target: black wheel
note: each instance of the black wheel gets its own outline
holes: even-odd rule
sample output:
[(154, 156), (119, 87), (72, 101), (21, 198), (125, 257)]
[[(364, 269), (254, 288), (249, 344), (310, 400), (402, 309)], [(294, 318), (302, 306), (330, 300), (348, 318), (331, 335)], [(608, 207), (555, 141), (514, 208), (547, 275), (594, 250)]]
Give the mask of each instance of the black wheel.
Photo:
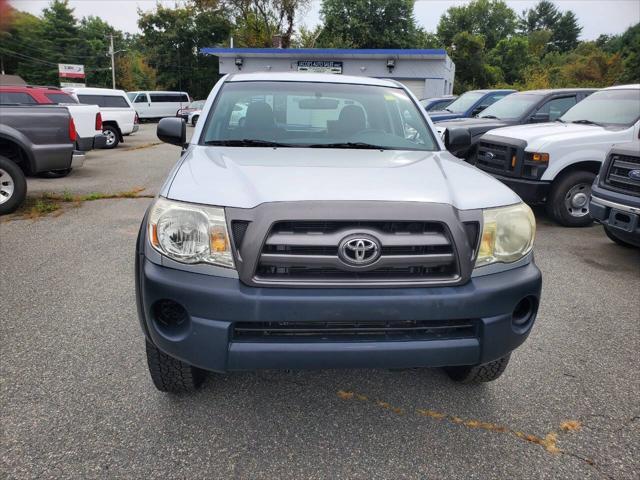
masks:
[(67, 176), (71, 173), (72, 169), (73, 168), (67, 168), (69, 169), (58, 170), (54, 170), (41, 173), (37, 175), (43, 178), (62, 178)]
[(18, 165), (8, 158), (0, 155), (0, 215), (8, 214), (16, 210), (24, 201), (26, 197), (27, 187), (25, 175)]
[(505, 370), (509, 362), (510, 354), (499, 359), (485, 364), (473, 366), (465, 366), (445, 367), (445, 371), (451, 379), (458, 382), (467, 384), (489, 382), (495, 380), (500, 377)]
[(146, 352), (149, 371), (154, 384), (157, 389), (164, 392), (175, 393), (181, 393), (193, 391), (201, 385), (205, 377), (205, 372), (202, 370), (187, 364), (168, 355), (159, 350), (155, 345), (146, 340)]
[(604, 231), (607, 237), (618, 245), (629, 248), (634, 248), (634, 245), (631, 244), (619, 237), (610, 229), (605, 226), (604, 227)]
[(583, 227), (591, 225), (593, 221), (589, 213), (589, 199), (591, 195), (591, 187), (596, 176), (594, 173), (586, 171), (573, 171), (561, 176), (553, 183), (550, 194), (547, 200), (547, 212), (558, 224), (568, 227)]
[(115, 126), (109, 125), (103, 125), (103, 134), (107, 137), (105, 146), (102, 148), (108, 149), (112, 149), (117, 147), (120, 141), (120, 134), (118, 130)]
[(196, 115), (192, 117), (192, 126), (194, 126), (195, 127), (199, 119), (199, 115)]

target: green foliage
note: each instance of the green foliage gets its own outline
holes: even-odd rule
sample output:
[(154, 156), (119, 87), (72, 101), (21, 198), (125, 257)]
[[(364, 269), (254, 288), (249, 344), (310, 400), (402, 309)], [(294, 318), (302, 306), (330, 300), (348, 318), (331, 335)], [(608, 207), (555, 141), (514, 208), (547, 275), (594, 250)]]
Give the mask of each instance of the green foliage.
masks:
[(441, 18), (437, 28), (437, 34), (442, 44), (448, 46), (454, 44), (454, 37), (461, 32), (465, 32), (483, 37), (486, 48), (489, 50), (495, 47), (499, 41), (514, 34), (517, 20), (515, 12), (502, 0), (474, 0), (466, 5), (451, 7)]
[(484, 38), (479, 35), (475, 35), (465, 31), (454, 36), (451, 54), (452, 59), (456, 65), (456, 79), (455, 88), (456, 92), (463, 92), (470, 89), (477, 88), (484, 88), (501, 80), (501, 73), (499, 69), (488, 64), (486, 60)]
[(528, 10), (524, 10), (518, 21), (518, 26), (520, 31), (525, 34), (530, 34), (537, 31), (548, 31), (552, 33), (549, 40), (552, 49), (562, 52), (567, 52), (577, 47), (579, 38), (582, 28), (578, 23), (577, 18), (571, 10), (563, 13), (549, 0), (541, 0), (535, 7)]
[(640, 83), (640, 24), (636, 24), (620, 35), (611, 36), (607, 35), (601, 35), (595, 43), (600, 48), (609, 53), (619, 53), (624, 62), (624, 72), (619, 80), (624, 83)]
[(528, 39), (525, 37), (516, 37), (506, 39), (502, 39), (490, 53), (488, 58), (489, 64), (502, 71), (504, 81), (509, 84), (513, 84), (522, 81), (522, 76), (526, 68), (532, 63), (533, 59), (530, 50)]
[(334, 48), (418, 48), (428, 40), (426, 33), (417, 27), (413, 14), (413, 0), (323, 0), (321, 8), (321, 16), (324, 22), (324, 27), (317, 40), (317, 47)]

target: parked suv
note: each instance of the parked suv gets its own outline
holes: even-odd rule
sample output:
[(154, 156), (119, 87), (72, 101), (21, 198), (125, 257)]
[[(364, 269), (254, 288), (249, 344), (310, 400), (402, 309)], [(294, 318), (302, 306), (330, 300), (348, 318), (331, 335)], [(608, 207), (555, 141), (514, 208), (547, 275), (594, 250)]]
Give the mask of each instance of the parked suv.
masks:
[[(226, 76), (213, 88), (188, 146), (184, 119), (164, 118), (157, 127), (159, 139), (185, 148), (183, 155), (143, 219), (137, 244), (136, 285), (139, 318), (145, 335), (149, 372), (158, 390), (179, 391), (197, 387), (206, 369), (219, 372), (267, 368), (410, 367), (444, 367), (453, 379), (467, 382), (492, 381), (505, 370), (511, 352), (526, 340), (534, 322), (540, 298), (541, 275), (532, 258), (535, 220), (529, 207), (504, 185), (447, 152), (417, 99), (397, 81), (310, 73), (257, 73)], [(231, 114), (242, 110), (246, 114), (236, 122)]]
[[(554, 89), (552, 90), (537, 90), (515, 93), (505, 97), (488, 107), (475, 117), (469, 118), (440, 121), (436, 123), (436, 129), (443, 138), (449, 151), (459, 158), (470, 159), (475, 152), (475, 148), (482, 134), (497, 128), (516, 125), (549, 122), (553, 122), (564, 114), (568, 110), (591, 94), (596, 89)], [(469, 136), (470, 147), (458, 148), (454, 145), (450, 145), (447, 132), (456, 129)]]
[[(490, 131), (481, 137), (472, 162), (479, 168), (493, 175), (512, 188), (525, 201), (532, 204), (545, 204), (550, 216), (561, 225), (572, 227), (587, 226), (593, 222), (589, 212), (589, 199), (592, 184), (608, 152), (614, 144), (630, 141), (638, 137), (640, 129), (640, 84), (607, 88), (594, 93), (573, 107), (555, 122), (502, 128)], [(450, 143), (464, 145), (466, 139), (450, 131)]]
[(628, 143), (617, 145), (610, 151), (592, 187), (592, 194), (590, 202), (590, 213), (593, 218), (604, 226), (605, 233), (613, 241), (621, 245), (640, 247), (640, 139)]
[(63, 90), (73, 95), (81, 103), (96, 105), (99, 107), (102, 116), (103, 132), (106, 137), (106, 144), (104, 148), (111, 149), (117, 147), (119, 143), (124, 141), (124, 137), (136, 132), (139, 128), (139, 119), (126, 94), (123, 90), (116, 90), (104, 88), (70, 87), (65, 87)]
[(420, 103), (427, 112), (437, 111), (441, 111), (457, 99), (458, 95), (447, 95), (449, 96), (427, 98), (421, 99)]
[(430, 111), (429, 116), (434, 122), (459, 118), (467, 118), (475, 116), (497, 101), (515, 92), (515, 90), (476, 90), (466, 92), (451, 103), (441, 111)]

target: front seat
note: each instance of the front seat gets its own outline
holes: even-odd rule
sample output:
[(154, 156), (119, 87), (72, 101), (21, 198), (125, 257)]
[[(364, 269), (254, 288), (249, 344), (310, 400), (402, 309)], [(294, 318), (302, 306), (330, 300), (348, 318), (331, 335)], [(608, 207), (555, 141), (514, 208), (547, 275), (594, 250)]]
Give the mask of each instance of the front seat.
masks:
[(272, 140), (278, 130), (275, 121), (273, 111), (270, 105), (264, 102), (255, 102), (249, 104), (244, 121), (243, 132), (247, 139), (257, 139)]
[(363, 108), (355, 105), (347, 105), (341, 110), (337, 121), (333, 122), (328, 126), (330, 135), (340, 137), (348, 137), (366, 129), (366, 117)]

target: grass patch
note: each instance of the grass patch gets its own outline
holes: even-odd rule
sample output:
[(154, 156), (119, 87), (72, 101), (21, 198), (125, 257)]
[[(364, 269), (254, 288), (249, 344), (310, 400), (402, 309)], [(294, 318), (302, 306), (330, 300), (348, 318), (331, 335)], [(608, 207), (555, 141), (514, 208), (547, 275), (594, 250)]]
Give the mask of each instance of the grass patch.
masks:
[(61, 193), (47, 192), (35, 197), (28, 197), (20, 209), (11, 216), (14, 218), (28, 218), (33, 219), (49, 215), (55, 212), (59, 214), (63, 213), (61, 209), (66, 204), (74, 203), (77, 206), (84, 202), (108, 199), (143, 198), (154, 198), (154, 195), (141, 195), (145, 188), (141, 187), (137, 187), (131, 190), (114, 193), (93, 192), (88, 194), (84, 194), (78, 195), (66, 190)]

